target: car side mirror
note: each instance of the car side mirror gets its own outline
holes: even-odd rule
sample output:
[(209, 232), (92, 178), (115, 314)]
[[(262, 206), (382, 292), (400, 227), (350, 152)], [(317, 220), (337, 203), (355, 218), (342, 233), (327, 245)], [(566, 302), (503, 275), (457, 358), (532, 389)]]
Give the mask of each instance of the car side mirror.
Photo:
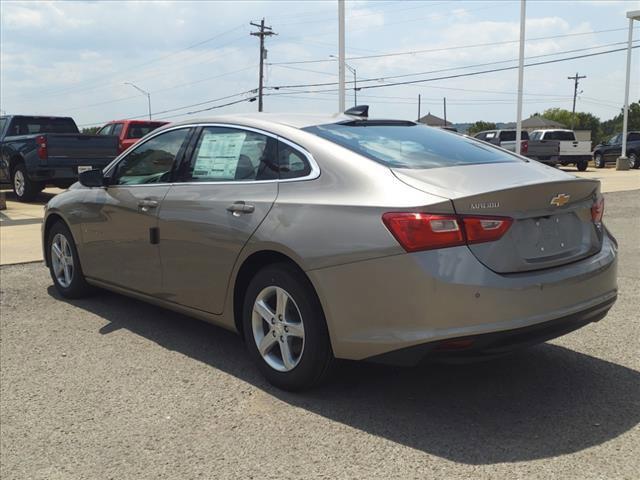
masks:
[(92, 169), (79, 173), (79, 181), (83, 186), (90, 187), (102, 187), (107, 185), (107, 182), (105, 178), (101, 169)]

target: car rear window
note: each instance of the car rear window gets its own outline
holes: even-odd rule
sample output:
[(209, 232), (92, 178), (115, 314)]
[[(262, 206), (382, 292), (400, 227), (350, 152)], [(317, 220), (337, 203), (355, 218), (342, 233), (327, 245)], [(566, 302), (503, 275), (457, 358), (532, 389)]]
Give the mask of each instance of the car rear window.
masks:
[(141, 138), (164, 124), (148, 123), (137, 123), (129, 126), (129, 129), (127, 133), (127, 138), (133, 139)]
[[(516, 131), (514, 130), (506, 130), (500, 132), (500, 140), (503, 141), (515, 141), (516, 137)], [(528, 132), (523, 130), (522, 132), (521, 130), (521, 140), (528, 140), (529, 138)]]
[(521, 161), (514, 155), (483, 142), (439, 129), (407, 122), (385, 123), (373, 121), (356, 121), (352, 122), (307, 127), (303, 129), (389, 167), (400, 168), (425, 169), (461, 165), (513, 162)]
[(574, 132), (570, 131), (551, 131), (545, 133), (544, 138), (546, 140), (571, 141), (575, 141), (575, 136)]
[(36, 117), (18, 117), (13, 120), (11, 124), (10, 131), (6, 134), (12, 136), (35, 134), (42, 133), (79, 133), (78, 129), (74, 121), (70, 118)]

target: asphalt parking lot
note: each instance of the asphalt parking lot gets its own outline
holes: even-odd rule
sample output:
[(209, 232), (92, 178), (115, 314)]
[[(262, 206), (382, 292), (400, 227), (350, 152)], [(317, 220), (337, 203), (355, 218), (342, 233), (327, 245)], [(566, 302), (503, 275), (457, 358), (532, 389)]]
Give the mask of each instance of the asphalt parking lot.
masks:
[(0, 479), (280, 478), (525, 478), (636, 479), (640, 470), (640, 319), (640, 190), (606, 193), (605, 221), (620, 243), (619, 300), (606, 319), (552, 342), (504, 359), (472, 365), (428, 365), (411, 369), (399, 369), (360, 363), (342, 363), (331, 383), (305, 394), (282, 393), (266, 383), (250, 362), (239, 337), (225, 330), (106, 291), (84, 300), (66, 301), (57, 296), (42, 263), (5, 266), (0, 270)]

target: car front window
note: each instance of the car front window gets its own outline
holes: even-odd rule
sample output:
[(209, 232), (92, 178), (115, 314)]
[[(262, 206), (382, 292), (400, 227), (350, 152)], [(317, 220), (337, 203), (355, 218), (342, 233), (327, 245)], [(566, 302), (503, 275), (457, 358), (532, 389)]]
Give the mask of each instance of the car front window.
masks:
[(189, 129), (184, 128), (163, 133), (145, 142), (126, 155), (118, 164), (112, 184), (121, 185), (132, 185), (170, 182), (171, 172), (177, 157), (187, 138)]

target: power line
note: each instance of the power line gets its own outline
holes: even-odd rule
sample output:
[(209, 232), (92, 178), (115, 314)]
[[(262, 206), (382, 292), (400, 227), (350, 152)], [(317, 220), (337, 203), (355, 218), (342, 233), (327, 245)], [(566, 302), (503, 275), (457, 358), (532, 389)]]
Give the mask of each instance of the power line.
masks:
[[(518, 43), (520, 39), (514, 40), (462, 45), (456, 46), (418, 50), (371, 55), (365, 56), (349, 57), (344, 60), (351, 61), (375, 58), (381, 58), (393, 56), (412, 55), (426, 53), (431, 53), (461, 49), (494, 46), (509, 44)], [(627, 28), (618, 28), (588, 32), (584, 32), (556, 35), (543, 37), (539, 37), (527, 39), (527, 43), (534, 41), (581, 36), (620, 31), (627, 31)], [(278, 62), (272, 63), (269, 65), (288, 65), (331, 62), (335, 62), (335, 59), (318, 59), (311, 60), (284, 62)]]
[[(208, 38), (180, 49), (131, 67), (107, 74), (88, 80), (73, 83), (75, 86), (87, 83), (94, 83), (109, 77), (113, 77), (120, 74), (128, 74), (132, 71), (144, 66), (160, 61), (175, 55), (184, 51), (186, 51), (210, 42), (218, 38), (244, 27), (244, 25), (239, 25), (237, 26)], [(69, 92), (75, 93), (79, 91), (83, 91), (88, 89), (79, 89), (70, 86), (60, 90), (53, 90), (40, 93), (49, 97), (55, 96)], [(110, 83), (103, 83), (98, 86), (93, 86), (87, 90), (90, 90), (113, 84), (109, 82)]]
[[(387, 83), (384, 85), (368, 85), (360, 86), (359, 89), (378, 88), (385, 86), (410, 84), (442, 79), (448, 79), (502, 71), (511, 70), (518, 67), (509, 66), (500, 68), (441, 77), (429, 79), (423, 79), (392, 83)], [(515, 60), (503, 60), (505, 61), (491, 62), (467, 66), (455, 67), (434, 71), (375, 78), (360, 80), (360, 83), (365, 82), (384, 82), (391, 78), (396, 78), (419, 75), (455, 70), (480, 67), (495, 64), (510, 62)], [(566, 57), (560, 59), (548, 60), (544, 62), (537, 62), (524, 65), (526, 66), (534, 66), (591, 57), (601, 55), (618, 52), (627, 50), (625, 48), (620, 48), (595, 53)], [(336, 82), (322, 82), (322, 83), (287, 85), (270, 86), (266, 88), (274, 89), (291, 88), (319, 87), (332, 86), (339, 84)], [(570, 51), (526, 57), (530, 59), (562, 54), (572, 52)], [(603, 48), (601, 47), (593, 47), (591, 48), (573, 50), (575, 51), (588, 50), (594, 48)], [(631, 48), (638, 48), (637, 45)], [(353, 83), (348, 81), (345, 83)]]

